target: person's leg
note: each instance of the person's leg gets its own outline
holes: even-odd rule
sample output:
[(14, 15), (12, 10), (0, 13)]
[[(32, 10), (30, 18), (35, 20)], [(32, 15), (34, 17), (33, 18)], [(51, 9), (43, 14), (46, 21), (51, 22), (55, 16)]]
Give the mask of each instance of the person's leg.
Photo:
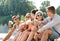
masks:
[(16, 41), (19, 41), (21, 38), (21, 36), (23, 32), (19, 32), (18, 34), (19, 34), (17, 38), (16, 36)]
[(14, 41), (16, 41), (17, 37), (18, 39), (19, 33), (19, 31), (15, 36), (13, 40)]
[(33, 39), (35, 32), (31, 32), (27, 40), (27, 41), (31, 41)]
[(27, 41), (31, 41), (34, 37), (35, 32), (36, 34), (37, 28), (34, 26), (32, 29), (32, 30), (27, 40)]
[(51, 30), (45, 30), (43, 33), (41, 40), (42, 41), (47, 41), (49, 36), (50, 34), (51, 36), (52, 32)]
[(30, 33), (27, 29), (24, 33), (24, 34), (21, 39), (20, 41), (26, 41), (26, 40)]

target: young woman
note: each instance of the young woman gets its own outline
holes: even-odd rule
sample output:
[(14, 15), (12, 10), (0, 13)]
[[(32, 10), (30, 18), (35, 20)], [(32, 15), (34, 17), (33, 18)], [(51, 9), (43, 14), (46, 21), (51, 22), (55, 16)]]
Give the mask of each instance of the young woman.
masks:
[[(40, 33), (36, 32), (34, 36), (34, 39), (37, 41), (40, 39), (42, 40), (40, 41), (44, 41), (46, 39), (46, 41), (47, 41), (47, 39), (48, 37), (43, 37), (46, 36), (53, 34), (52, 33), (51, 29), (49, 29), (51, 28), (47, 29)], [(44, 17), (42, 16), (37, 15), (36, 18), (37, 19), (39, 20), (38, 29), (39, 29), (45, 25), (46, 24), (48, 23), (44, 21)], [(46, 38), (44, 39), (42, 38)], [(37, 13), (38, 15), (38, 12)], [(38, 18), (38, 16), (39, 16), (39, 17)], [(40, 19), (41, 19), (41, 20), (40, 21)]]
[(21, 40), (19, 41), (25, 41), (29, 35), (33, 26), (33, 22), (31, 20), (31, 15), (32, 14), (28, 13), (26, 15), (26, 24), (28, 25), (28, 29), (24, 31), (24, 34)]
[[(37, 11), (35, 15), (34, 23), (34, 27), (33, 27), (29, 36), (27, 40), (27, 41), (31, 41), (34, 37), (35, 34), (38, 29), (38, 23), (42, 21), (43, 21), (44, 18), (41, 11)], [(36, 40), (36, 39), (35, 38), (35, 40)]]
[[(27, 29), (31, 29), (30, 28), (31, 24), (30, 26), (31, 22), (31, 17), (30, 13), (27, 13), (26, 16), (26, 21), (19, 26), (19, 28), (18, 32), (16, 36), (18, 36), (16, 39), (16, 41), (21, 41), (25, 40), (26, 36), (26, 34), (25, 34)], [(29, 28), (28, 27), (29, 25)]]

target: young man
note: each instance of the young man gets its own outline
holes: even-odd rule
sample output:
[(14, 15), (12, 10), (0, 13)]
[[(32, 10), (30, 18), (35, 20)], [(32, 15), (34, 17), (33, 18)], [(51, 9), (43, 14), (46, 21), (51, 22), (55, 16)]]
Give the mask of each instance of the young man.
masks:
[[(47, 8), (47, 14), (49, 18), (50, 16), (50, 21), (48, 23), (38, 30), (39, 34), (40, 33), (43, 31), (44, 31), (49, 28), (53, 29), (54, 28), (56, 30), (52, 30), (52, 35), (55, 39), (56, 38), (60, 36), (60, 16), (56, 14), (55, 15), (55, 10), (54, 6), (51, 6)], [(47, 41), (47, 40), (49, 36), (46, 31), (45, 34), (43, 34), (41, 41)], [(58, 36), (55, 35), (56, 33), (57, 35)]]
[[(18, 26), (19, 28), (20, 22), (18, 18), (19, 17), (13, 16), (12, 16), (13, 23), (14, 21), (15, 23), (13, 27), (10, 25), (9, 25), (12, 29), (9, 31), (7, 35), (3, 40), (4, 41), (8, 40), (11, 36), (12, 34), (16, 34), (18, 27), (17, 29)], [(16, 32), (14, 33), (15, 30), (16, 30)]]

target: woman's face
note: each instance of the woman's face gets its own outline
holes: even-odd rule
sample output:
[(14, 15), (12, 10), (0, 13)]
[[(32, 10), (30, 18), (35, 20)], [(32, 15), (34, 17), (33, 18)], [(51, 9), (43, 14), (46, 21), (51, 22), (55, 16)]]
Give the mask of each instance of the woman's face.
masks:
[(26, 20), (29, 20), (29, 16), (26, 16)]
[(37, 14), (36, 18), (37, 18), (38, 21), (42, 20), (43, 16), (41, 14)]

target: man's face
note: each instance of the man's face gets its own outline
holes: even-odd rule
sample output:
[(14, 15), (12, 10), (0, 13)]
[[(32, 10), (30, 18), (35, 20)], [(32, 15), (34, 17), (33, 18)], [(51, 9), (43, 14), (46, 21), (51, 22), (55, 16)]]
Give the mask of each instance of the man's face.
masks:
[(53, 15), (52, 12), (48, 11), (47, 12), (48, 17), (51, 17)]

